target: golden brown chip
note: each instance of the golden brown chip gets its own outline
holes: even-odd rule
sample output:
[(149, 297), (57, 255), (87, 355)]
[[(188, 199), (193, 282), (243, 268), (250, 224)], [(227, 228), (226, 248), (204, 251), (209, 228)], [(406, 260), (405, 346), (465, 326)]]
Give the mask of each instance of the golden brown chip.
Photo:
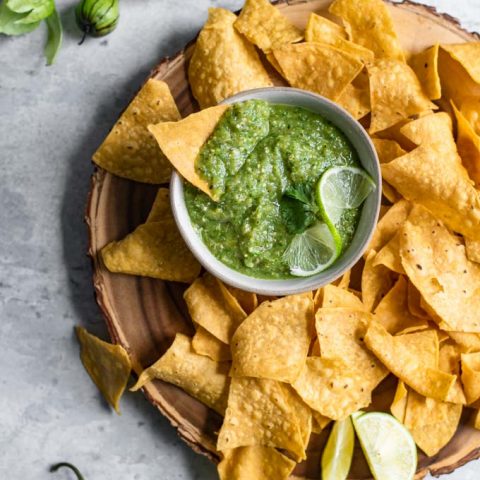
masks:
[(372, 141), (375, 147), (380, 163), (387, 163), (394, 159), (403, 155), (407, 153), (397, 142), (393, 140), (385, 139), (373, 138)]
[(307, 42), (318, 41), (319, 38), (340, 37), (347, 40), (347, 34), (344, 28), (340, 25), (331, 21), (324, 17), (316, 14), (313, 11), (309, 16), (305, 32), (305, 39)]
[(401, 274), (405, 274), (405, 272), (401, 262), (400, 253), (400, 249), (399, 232), (389, 241), (378, 253), (374, 260), (373, 265), (375, 267), (382, 265), (394, 272)]
[(480, 332), (480, 322), (478, 318), (480, 283), (480, 265), (468, 260), (465, 253), (465, 247), (459, 238), (452, 234), (426, 210), (419, 206), (414, 207), (400, 235), (401, 241), (400, 251), (402, 263), (409, 278), (420, 292), (425, 303), (427, 310), (443, 330), (470, 332)]
[(356, 119), (360, 119), (366, 116), (370, 111), (370, 94), (368, 89), (364, 89), (357, 87), (350, 83), (345, 89), (336, 102), (351, 114)]
[(131, 370), (131, 361), (125, 349), (120, 345), (113, 345), (103, 341), (93, 335), (89, 334), (83, 327), (76, 326), (75, 330), (81, 347), (80, 358), (86, 370), (97, 387), (107, 402), (120, 414), (119, 403), (121, 397), (127, 385)]
[(207, 356), (218, 362), (227, 361), (231, 361), (231, 353), (229, 345), (223, 343), (201, 326), (198, 326), (195, 334), (192, 340), (192, 347), (195, 352), (201, 355)]
[(287, 80), (291, 86), (312, 91), (335, 101), (339, 98), (345, 89), (360, 72), (363, 67), (362, 62), (334, 47), (327, 45), (309, 42), (298, 44), (288, 44), (272, 51)]
[[(465, 353), (461, 354), (461, 369), (462, 371), (461, 378), (465, 393), (468, 406), (474, 404), (480, 400), (480, 351), (475, 353)], [(478, 408), (478, 404), (473, 405)]]
[(208, 19), (199, 35), (189, 64), (188, 73), (189, 82), (194, 96), (202, 109), (208, 107), (217, 105), (221, 101), (237, 93), (248, 89), (272, 86), (272, 82), (263, 66), (253, 45), (248, 42), (233, 26), (237, 18), (231, 11), (219, 8), (210, 8)]
[(332, 284), (328, 284), (323, 289), (323, 295), (322, 308), (336, 308), (341, 307), (354, 308), (366, 311), (365, 307), (360, 299), (354, 294), (344, 288), (339, 287)]
[(185, 179), (208, 195), (212, 196), (208, 183), (199, 176), (195, 168), (196, 159), (202, 147), (214, 130), (221, 117), (228, 108), (227, 104), (209, 108), (190, 115), (184, 119), (177, 122), (166, 122), (154, 125), (150, 125), (148, 128), (155, 138), (159, 146), (173, 166)]
[(454, 375), (457, 377), (456, 381), (450, 390), (446, 400), (448, 402), (462, 405), (466, 404), (466, 399), (460, 378), (460, 371), (461, 351), (459, 347), (450, 340), (448, 338), (440, 344), (439, 359), (439, 369), (447, 373)]
[(402, 423), (404, 423), (408, 397), (408, 391), (403, 381), (398, 380), (397, 386), (394, 398), (390, 407), (391, 414), (398, 420)]
[(448, 331), (447, 335), (453, 339), (460, 352), (465, 353), (480, 352), (480, 333), (471, 333)]
[(246, 376), (266, 378), (289, 382), (293, 382), (298, 376), (304, 365), (314, 332), (313, 317), (313, 302), (310, 292), (305, 294), (288, 296), (271, 302), (264, 302), (240, 325), (232, 339), (231, 344), (233, 361), (232, 376)]
[(240, 305), (247, 315), (253, 312), (258, 305), (258, 299), (256, 293), (250, 292), (245, 291), (235, 287), (228, 285), (227, 284), (227, 288), (237, 300)]
[(466, 252), (468, 259), (473, 262), (480, 263), (480, 240), (469, 240), (467, 237), (465, 240)]
[(241, 12), (234, 24), (235, 28), (242, 34), (252, 43), (256, 45), (266, 53), (285, 44), (290, 43), (297, 42), (303, 39), (303, 32), (289, 21), (280, 11), (267, 0), (246, 0)]
[(156, 144), (147, 128), (149, 124), (177, 120), (181, 118), (168, 86), (165, 82), (153, 79), (149, 79), (118, 120), (93, 157), (95, 163), (106, 170), (118, 176), (145, 183), (164, 183), (169, 180), (171, 172), (171, 166)]
[(476, 97), (466, 97), (460, 105), (460, 111), (471, 125), (476, 133), (480, 135), (480, 98)]
[(478, 84), (480, 84), (480, 64), (479, 60), (480, 54), (480, 40), (475, 42), (467, 42), (459, 44), (447, 44), (441, 45), (442, 49), (446, 50), (449, 54), (463, 66), (473, 80)]
[(170, 204), (170, 197), (168, 188), (159, 188), (148, 216), (146, 222), (147, 223), (151, 222), (160, 221), (173, 218), (173, 216)]
[(242, 447), (222, 451), (223, 458), (218, 465), (218, 472), (220, 480), (282, 480), (287, 480), (296, 465), (295, 462), (284, 455), (274, 448), (259, 445)]
[(377, 58), (388, 58), (400, 61), (405, 61), (404, 54), (395, 31), (392, 19), (387, 7), (382, 0), (363, 0), (359, 2), (355, 0), (336, 0), (329, 6), (329, 12), (339, 17), (347, 23), (347, 30), (352, 41), (373, 51)]
[(332, 421), (333, 420), (329, 418), (322, 415), (314, 410), (310, 410), (312, 411), (313, 423), (312, 431), (315, 433), (321, 433)]
[(351, 269), (349, 269), (338, 279), (332, 283), (334, 285), (340, 287), (338, 288), (348, 289), (349, 285), (350, 285), (351, 275)]
[(432, 365), (432, 357), (435, 362), (435, 349), (438, 357), (438, 339), (435, 331), (431, 330), (397, 336), (390, 335), (385, 328), (377, 322), (371, 322), (365, 337), (365, 344), (382, 362), (390, 371), (409, 386), (422, 395), (434, 398), (443, 402), (447, 397), (450, 389), (455, 382), (456, 376), (444, 372)]
[(411, 314), (408, 309), (407, 296), (407, 282), (404, 276), (400, 276), (393, 287), (380, 302), (375, 311), (376, 320), (392, 335), (403, 334), (425, 329), (429, 327), (428, 320), (416, 317)]
[(173, 384), (181, 388), (190, 395), (222, 415), (226, 411), (229, 385), (230, 380), (228, 376), (229, 362), (216, 362), (206, 356), (199, 355), (193, 350), (190, 338), (183, 334), (177, 333), (174, 342), (161, 358), (142, 372), (131, 391), (136, 391), (156, 378)]
[(407, 293), (407, 297), (408, 309), (411, 314), (419, 318), (428, 319), (430, 318), (427, 312), (423, 308), (421, 304), (422, 302), (422, 298), (420, 293), (413, 283), (408, 279)]
[(258, 378), (232, 377), (227, 408), (224, 421), (218, 436), (217, 449), (221, 451), (244, 446), (263, 445), (287, 450), (298, 460), (306, 458), (303, 441), (293, 404), (290, 400), (290, 393), (286, 386), (279, 381)]
[(424, 91), (430, 100), (436, 100), (441, 98), (441, 85), (438, 73), (438, 53), (439, 45), (437, 44), (414, 55), (410, 58), (409, 63), (419, 79)]
[(195, 323), (201, 326), (225, 344), (229, 344), (232, 337), (236, 330), (246, 317), (246, 314), (240, 306), (238, 302), (223, 284), (222, 282), (207, 272), (203, 277), (199, 278), (185, 291), (184, 296), (185, 301), (192, 319)]
[(367, 66), (370, 85), (370, 99), (372, 114), (369, 132), (374, 133), (388, 128), (409, 117), (438, 108), (427, 97), (424, 93), (418, 79), (412, 69), (406, 64), (400, 61), (387, 59), (379, 59)]

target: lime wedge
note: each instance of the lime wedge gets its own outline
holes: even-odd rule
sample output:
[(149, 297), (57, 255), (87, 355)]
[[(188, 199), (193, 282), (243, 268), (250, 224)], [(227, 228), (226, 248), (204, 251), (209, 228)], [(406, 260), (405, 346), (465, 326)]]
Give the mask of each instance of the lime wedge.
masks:
[(379, 412), (366, 413), (358, 412), (351, 417), (363, 451), (375, 480), (410, 480), (414, 478), (417, 464), (417, 451), (415, 443), (409, 431), (391, 415)]
[(353, 456), (354, 442), (354, 431), (350, 416), (347, 419), (335, 422), (322, 455), (321, 463), (322, 469), (322, 480), (344, 480), (347, 478)]
[(331, 228), (322, 222), (318, 222), (312, 227), (300, 234), (295, 235), (290, 244), (284, 252), (283, 257), (290, 269), (292, 275), (303, 277), (313, 275), (322, 271), (329, 267), (337, 258), (341, 252), (342, 244), (341, 238), (336, 230)]
[(336, 225), (340, 219), (344, 210), (359, 207), (364, 201), (370, 193), (376, 189), (376, 185), (369, 175), (362, 169), (354, 167), (341, 166), (327, 169), (322, 175), (316, 187), (317, 202), (325, 221), (330, 224)]

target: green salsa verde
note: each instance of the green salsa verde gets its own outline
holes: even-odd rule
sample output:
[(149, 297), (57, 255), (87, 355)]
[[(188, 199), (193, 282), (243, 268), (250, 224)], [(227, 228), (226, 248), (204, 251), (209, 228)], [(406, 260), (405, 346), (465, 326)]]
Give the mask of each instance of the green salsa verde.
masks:
[[(299, 189), (311, 198), (316, 184), (324, 171), (333, 166), (360, 166), (356, 153), (343, 133), (320, 115), (299, 107), (274, 104), (259, 100), (250, 100), (232, 105), (224, 114), (207, 142), (202, 148), (196, 163), (196, 168), (200, 176), (208, 182), (218, 201), (211, 200), (206, 194), (189, 184), (185, 185), (185, 200), (192, 223), (211, 252), (227, 266), (253, 277), (275, 279), (292, 277), (288, 266), (282, 256), (296, 233), (288, 221), (283, 208), (285, 193), (292, 189)], [(350, 244), (358, 222), (361, 207), (345, 210), (336, 227), (342, 239), (343, 250)], [(321, 220), (320, 213), (316, 212), (317, 217)]]

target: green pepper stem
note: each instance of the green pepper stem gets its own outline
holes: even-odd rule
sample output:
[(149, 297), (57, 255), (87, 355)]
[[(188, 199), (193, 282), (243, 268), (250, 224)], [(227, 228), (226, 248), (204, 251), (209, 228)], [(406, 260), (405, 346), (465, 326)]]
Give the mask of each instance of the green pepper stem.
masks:
[(50, 472), (55, 472), (59, 469), (63, 467), (71, 469), (75, 474), (77, 478), (77, 480), (85, 480), (84, 478), (78, 469), (73, 465), (67, 462), (60, 462), (50, 467)]

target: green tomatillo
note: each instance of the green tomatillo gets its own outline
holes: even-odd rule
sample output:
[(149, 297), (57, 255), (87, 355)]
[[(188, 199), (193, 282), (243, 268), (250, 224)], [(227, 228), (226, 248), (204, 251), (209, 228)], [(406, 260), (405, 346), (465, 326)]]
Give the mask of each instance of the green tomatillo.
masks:
[(82, 0), (77, 6), (75, 10), (76, 21), (78, 26), (85, 33), (80, 43), (82, 43), (87, 35), (98, 37), (106, 35), (115, 29), (119, 18), (119, 0)]

